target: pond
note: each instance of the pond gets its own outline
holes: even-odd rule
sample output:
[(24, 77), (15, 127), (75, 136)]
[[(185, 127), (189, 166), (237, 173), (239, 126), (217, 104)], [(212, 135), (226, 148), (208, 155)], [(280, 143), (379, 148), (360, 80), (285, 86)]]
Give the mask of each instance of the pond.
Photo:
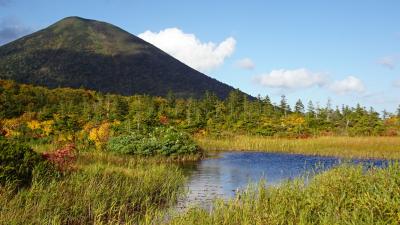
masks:
[[(289, 154), (258, 152), (245, 152), (234, 151), (228, 152), (213, 153), (210, 157), (198, 162), (186, 163), (181, 165), (184, 170), (188, 175), (189, 179), (186, 187), (188, 191), (187, 195), (179, 200), (177, 205), (178, 209), (185, 209), (193, 205), (198, 205), (206, 208), (210, 208), (214, 199), (219, 198), (227, 199), (233, 197), (236, 192), (244, 188), (251, 182), (257, 182), (261, 179), (265, 179), (268, 185), (276, 185), (284, 181), (296, 178), (302, 176), (307, 176), (330, 168), (344, 161), (339, 158), (332, 157), (310, 156), (294, 154)], [(387, 164), (386, 160), (353, 159), (345, 161), (357, 164), (362, 163), (365, 167), (376, 166), (382, 167)]]

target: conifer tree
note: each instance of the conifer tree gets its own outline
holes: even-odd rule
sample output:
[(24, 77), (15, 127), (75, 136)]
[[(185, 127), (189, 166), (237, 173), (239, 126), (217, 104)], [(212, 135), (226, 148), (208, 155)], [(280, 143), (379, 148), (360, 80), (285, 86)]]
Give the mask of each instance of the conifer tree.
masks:
[(314, 117), (315, 115), (315, 109), (312, 101), (311, 100), (308, 102), (307, 109), (307, 115), (310, 117)]
[(400, 104), (397, 109), (397, 116), (400, 117)]
[(286, 116), (290, 110), (290, 108), (287, 102), (286, 96), (284, 95), (281, 96), (280, 107), (281, 111), (284, 116)]
[(301, 100), (299, 98), (295, 105), (295, 112), (299, 114), (303, 114), (304, 112), (304, 106)]

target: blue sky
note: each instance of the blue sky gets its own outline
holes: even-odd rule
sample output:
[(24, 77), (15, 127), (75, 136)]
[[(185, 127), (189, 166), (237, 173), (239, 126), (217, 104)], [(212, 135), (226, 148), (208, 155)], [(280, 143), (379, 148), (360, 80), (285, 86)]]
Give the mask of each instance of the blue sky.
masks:
[(324, 106), (329, 98), (335, 105), (360, 103), (368, 107), (372, 106), (379, 111), (386, 109), (393, 112), (400, 103), (400, 1), (375, 1), (371, 0), (357, 1), (316, 1), (172, 1), (79, 0), (59, 1), (41, 0), (30, 1), (16, 0), (0, 0), (0, 45), (24, 35), (45, 27), (67, 16), (77, 16), (109, 22), (145, 39), (186, 63), (210, 76), (240, 89), (252, 95), (269, 95), (276, 103), (284, 93), (292, 104), (300, 97), (304, 102), (310, 100)]

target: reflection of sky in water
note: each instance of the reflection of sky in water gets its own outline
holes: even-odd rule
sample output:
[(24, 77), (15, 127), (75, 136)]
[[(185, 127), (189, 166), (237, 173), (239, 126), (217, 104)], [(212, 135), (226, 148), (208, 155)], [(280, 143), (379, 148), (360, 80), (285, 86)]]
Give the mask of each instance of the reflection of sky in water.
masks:
[[(220, 154), (218, 158), (214, 158), (206, 159), (196, 163), (184, 165), (184, 169), (190, 172), (189, 180), (187, 186), (189, 194), (178, 202), (178, 208), (185, 208), (190, 205), (201, 205), (208, 208), (216, 197), (229, 198), (234, 196), (235, 190), (245, 188), (249, 182), (257, 182), (264, 177), (267, 181), (267, 184), (271, 185), (278, 184), (284, 180), (291, 179), (304, 175), (309, 172), (327, 169), (339, 163), (340, 159), (331, 157), (309, 156), (290, 154), (264, 153), (259, 152), (225, 152)], [(378, 160), (352, 160), (353, 163), (362, 163), (365, 165), (370, 165), (381, 166), (386, 161)]]

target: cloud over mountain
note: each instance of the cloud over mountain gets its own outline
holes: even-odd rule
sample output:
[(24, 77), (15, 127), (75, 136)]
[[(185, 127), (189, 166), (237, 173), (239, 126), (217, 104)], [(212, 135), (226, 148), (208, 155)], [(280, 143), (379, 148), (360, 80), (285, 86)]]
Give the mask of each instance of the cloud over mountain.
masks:
[(161, 49), (184, 63), (197, 70), (204, 72), (214, 69), (223, 64), (225, 59), (233, 54), (236, 45), (236, 41), (232, 36), (217, 44), (213, 42), (203, 42), (197, 38), (194, 34), (185, 33), (181, 30), (177, 28), (168, 28), (158, 32), (146, 31), (138, 35), (139, 37)]

